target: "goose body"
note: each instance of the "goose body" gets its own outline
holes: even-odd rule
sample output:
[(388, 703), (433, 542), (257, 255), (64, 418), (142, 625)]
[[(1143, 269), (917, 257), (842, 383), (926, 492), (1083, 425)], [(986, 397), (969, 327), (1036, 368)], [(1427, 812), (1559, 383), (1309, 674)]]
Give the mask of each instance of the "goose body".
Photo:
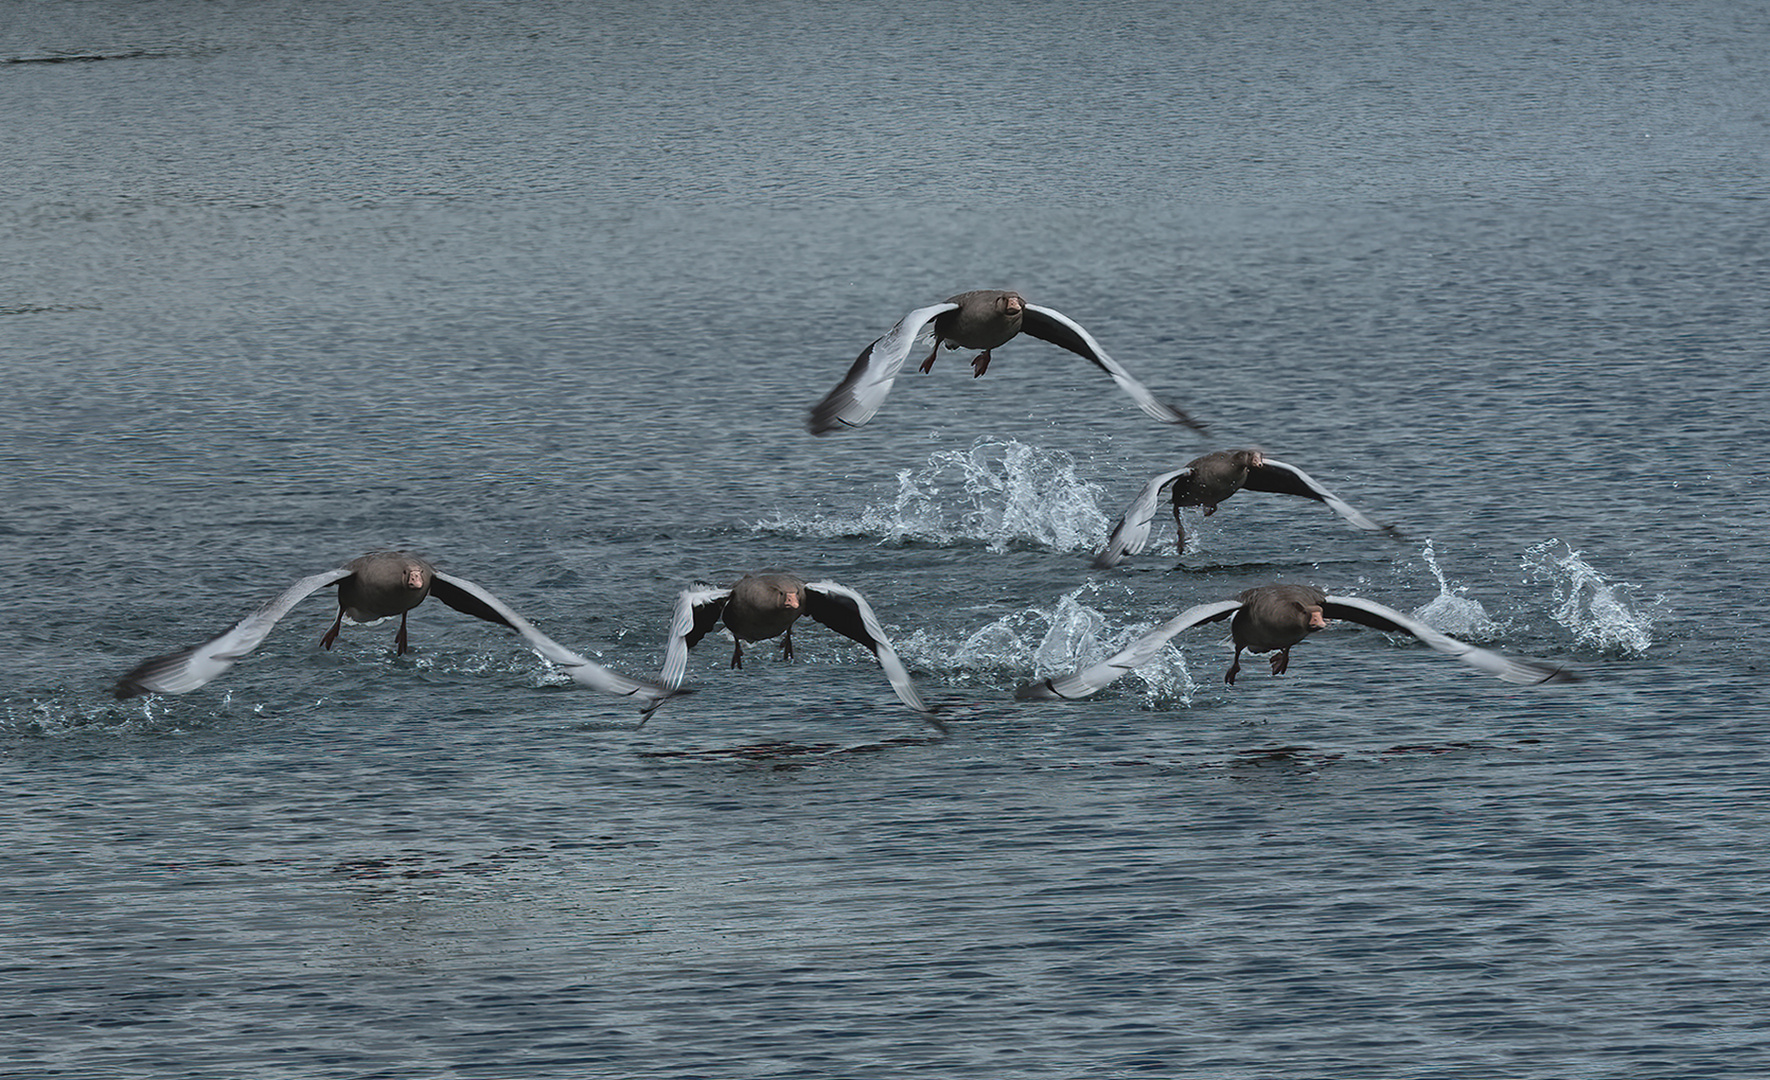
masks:
[(1055, 310), (1027, 303), (1017, 292), (993, 290), (976, 290), (956, 295), (943, 302), (915, 309), (862, 351), (843, 380), (812, 409), (807, 427), (815, 435), (865, 425), (882, 405), (902, 367), (918, 343), (932, 337), (933, 347), (919, 370), (929, 372), (941, 347), (980, 350), (972, 361), (974, 377), (981, 377), (989, 367), (992, 351), (1023, 332), (1056, 345), (1085, 358), (1106, 373), (1153, 419), (1202, 431), (1203, 427), (1175, 406), (1158, 399), (1105, 352), (1092, 335), (1072, 319)]
[(369, 622), (397, 615), (402, 619), (395, 640), (396, 651), (403, 654), (408, 648), (406, 614), (432, 596), (455, 610), (518, 632), (533, 651), (566, 671), (576, 682), (607, 693), (636, 698), (647, 713), (672, 694), (669, 690), (612, 672), (552, 640), (485, 589), (469, 581), (443, 573), (426, 560), (406, 552), (387, 551), (370, 553), (331, 570), (304, 577), (214, 638), (175, 652), (150, 658), (120, 677), (113, 690), (119, 699), (150, 693), (181, 694), (195, 690), (221, 675), (260, 644), (274, 626), (307, 596), (330, 585), (337, 585), (338, 615), (320, 643), (329, 650), (345, 621)]
[(1217, 451), (1194, 459), (1183, 467), (1154, 475), (1145, 484), (1116, 525), (1093, 563), (1098, 568), (1109, 568), (1146, 547), (1162, 490), (1171, 486), (1172, 507), (1177, 533), (1176, 552), (1184, 554), (1185, 535), (1180, 513), (1181, 507), (1202, 506), (1207, 516), (1214, 514), (1219, 504), (1243, 489), (1297, 496), (1323, 503), (1358, 529), (1382, 532), (1399, 540), (1400, 534), (1394, 527), (1374, 522), (1295, 466), (1265, 456), (1260, 450)]
[(1390, 632), (1408, 634), (1437, 651), (1456, 658), (1509, 682), (1523, 684), (1578, 681), (1576, 673), (1538, 660), (1511, 657), (1452, 638), (1411, 617), (1380, 604), (1360, 598), (1330, 595), (1309, 585), (1271, 584), (1245, 590), (1237, 598), (1200, 604), (1185, 611), (1102, 662), (1077, 669), (1068, 675), (1029, 682), (1016, 689), (1016, 697), (1023, 700), (1073, 699), (1088, 696), (1151, 661), (1174, 636), (1192, 626), (1231, 618), (1230, 634), (1236, 651), (1224, 682), (1234, 684), (1243, 651), (1273, 653), (1270, 664), (1274, 676), (1288, 669), (1290, 649), (1335, 618)]
[(659, 681), (671, 690), (683, 685), (689, 650), (722, 621), (735, 640), (730, 667), (741, 668), (744, 643), (782, 637), (782, 657), (792, 657), (792, 629), (799, 618), (804, 615), (871, 649), (901, 702), (919, 713), (930, 713), (864, 596), (831, 580), (809, 583), (794, 574), (776, 572), (746, 575), (727, 589), (703, 587), (687, 589), (678, 595), (666, 648), (666, 658)]

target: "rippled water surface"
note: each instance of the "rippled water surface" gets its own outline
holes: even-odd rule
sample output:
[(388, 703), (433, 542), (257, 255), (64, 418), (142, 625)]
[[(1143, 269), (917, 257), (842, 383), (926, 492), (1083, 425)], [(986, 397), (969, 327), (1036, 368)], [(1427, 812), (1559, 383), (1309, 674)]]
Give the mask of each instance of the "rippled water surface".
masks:
[[(11, 646), (0, 654), (0, 899), (7, 1077), (1761, 1077), (1770, 1072), (1770, 837), (1759, 586), (1770, 407), (1770, 13), (1760, 4), (1407, 5), (615, 6), (27, 3), (0, 26), (0, 381), (0, 552)], [(229, 674), (190, 695), (114, 701), (109, 685), (138, 659), (209, 637), (298, 578), (390, 544), (418, 549), (605, 665), (656, 673), (676, 592), (772, 566), (844, 582), (868, 596), (941, 722), (904, 710), (865, 650), (806, 623), (791, 663), (761, 643), (734, 672), (721, 635), (691, 654), (688, 694), (638, 728), (630, 705), (580, 688), (504, 633), (431, 602), (411, 615), (412, 652), (394, 655), (392, 623), (351, 627), (325, 652), (330, 594), (310, 598)], [(1016, 684), (1102, 658), (1183, 608), (1279, 579), (1372, 598), (1488, 648), (1573, 666), (1583, 683), (1520, 688), (1388, 635), (1334, 626), (1299, 647), (1280, 678), (1255, 657), (1232, 688), (1224, 624), (1186, 630), (1151, 664), (1080, 703), (1015, 703)], [(1153, 424), (1086, 361), (1023, 337), (976, 380), (959, 353), (902, 378), (871, 425), (814, 439), (803, 419), (861, 349), (911, 308), (981, 287), (1015, 288), (1082, 323), (1135, 375), (1212, 426), (1210, 438)], [(1150, 550), (1104, 572), (1089, 560), (1145, 478), (1212, 449), (1249, 445), (1302, 468), (1405, 539), (1362, 534), (1312, 502), (1253, 492), (1185, 519), (1184, 553), (1163, 508)]]

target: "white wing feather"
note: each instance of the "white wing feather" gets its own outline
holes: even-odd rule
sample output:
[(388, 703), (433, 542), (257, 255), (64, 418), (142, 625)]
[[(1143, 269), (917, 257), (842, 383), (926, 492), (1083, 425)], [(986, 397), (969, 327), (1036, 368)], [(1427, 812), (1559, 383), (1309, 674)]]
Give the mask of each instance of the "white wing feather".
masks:
[(582, 656), (551, 639), (493, 595), (470, 581), (435, 571), (434, 576), (472, 594), (507, 620), (534, 652), (562, 669), (577, 683), (602, 692), (638, 699), (647, 715), (673, 693), (673, 689), (637, 680), (615, 672)]
[(1560, 667), (1529, 659), (1509, 657), (1447, 636), (1426, 624), (1383, 605), (1356, 597), (1326, 596), (1326, 603), (1356, 609), (1392, 623), (1394, 628), (1408, 633), (1435, 650), (1454, 657), (1511, 683), (1529, 685), (1551, 682), (1577, 681), (1579, 676)]
[(672, 689), (680, 687), (685, 679), (689, 647), (686, 640), (695, 623), (695, 608), (727, 597), (732, 591), (728, 588), (691, 588), (680, 593), (677, 599), (667, 640), (665, 660), (659, 677), (662, 684)]
[(860, 593), (830, 580), (806, 584), (807, 590), (840, 596), (852, 602), (859, 612), (864, 629), (872, 640), (876, 658), (900, 700), (913, 710), (925, 714), (930, 712), (917, 690), (907, 670), (897, 655), (871, 607)]
[(857, 359), (844, 379), (812, 409), (808, 427), (813, 434), (822, 434), (841, 428), (854, 428), (864, 425), (881, 407), (901, 368), (917, 342), (926, 336), (930, 322), (943, 313), (957, 309), (958, 305), (944, 302), (912, 310), (885, 335), (873, 342)]
[(1300, 469), (1287, 463), (1264, 457), (1263, 467), (1282, 470), (1290, 474), (1316, 494), (1323, 502), (1346, 520), (1357, 527), (1369, 531), (1388, 531), (1385, 526), (1379, 525), (1339, 498)]
[(1101, 569), (1113, 567), (1126, 556), (1141, 553), (1147, 544), (1161, 491), (1167, 484), (1192, 471), (1189, 466), (1152, 477), (1131, 504), (1112, 532), (1105, 548), (1095, 557), (1094, 566)]
[(1210, 602), (1187, 609), (1163, 625), (1137, 639), (1124, 649), (1103, 661), (1060, 678), (1039, 680), (1024, 684), (1016, 690), (1016, 698), (1022, 700), (1074, 699), (1091, 695), (1123, 676), (1149, 663), (1174, 636), (1191, 626), (1220, 617), (1241, 607), (1243, 603), (1237, 599)]
[(1097, 363), (1112, 377), (1119, 387), (1132, 397), (1146, 414), (1161, 422), (1185, 425), (1197, 429), (1199, 425), (1177, 409), (1159, 399), (1113, 359), (1083, 327), (1065, 315), (1053, 309), (1026, 303), (1026, 310), (1038, 313), (1065, 326), (1079, 336), (1093, 352)]
[(183, 694), (199, 688), (229, 670), (235, 662), (256, 648), (280, 619), (311, 593), (351, 575), (353, 571), (346, 566), (303, 578), (213, 639), (177, 652), (149, 659), (120, 678), (116, 688), (117, 697), (126, 697), (147, 693)]

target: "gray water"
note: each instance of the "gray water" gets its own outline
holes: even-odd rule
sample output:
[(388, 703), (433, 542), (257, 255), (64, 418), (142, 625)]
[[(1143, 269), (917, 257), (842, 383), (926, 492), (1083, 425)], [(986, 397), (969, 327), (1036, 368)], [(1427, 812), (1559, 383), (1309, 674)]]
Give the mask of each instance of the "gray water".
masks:
[[(1761, 1077), (1770, 1073), (1770, 844), (1759, 576), (1770, 431), (1770, 10), (1760, 3), (1014, 5), (303, 5), (14, 3), (0, 22), (0, 379), (0, 552), (11, 646), (0, 654), (0, 943), (5, 1077)], [(328, 597), (312, 597), (231, 673), (188, 696), (113, 701), (108, 685), (138, 659), (210, 636), (297, 578), (397, 544), (491, 589), (559, 640), (625, 673), (656, 672), (675, 593), (775, 565), (841, 581), (868, 595), (943, 726), (905, 711), (866, 652), (809, 623), (789, 664), (764, 643), (734, 672), (719, 636), (692, 653), (690, 686), (642, 728), (627, 703), (583, 690), (495, 629), (431, 602), (411, 616), (412, 652), (394, 656), (391, 624), (349, 628), (327, 653)], [(1281, 579), (1380, 600), (1490, 648), (1572, 665), (1584, 683), (1520, 688), (1373, 631), (1324, 630), (1275, 679), (1257, 659), (1232, 688), (1222, 625), (1186, 631), (1156, 663), (1082, 703), (1015, 704), (1015, 684), (1098, 658), (1184, 607)], [(960, 353), (903, 378), (869, 427), (814, 440), (803, 418), (863, 346), (911, 308), (979, 287), (1013, 288), (1080, 321), (1135, 375), (1213, 426), (1210, 439), (1152, 424), (1085, 361), (1023, 337), (973, 381)], [(1301, 467), (1407, 540), (1372, 538), (1305, 501), (1245, 493), (1123, 566), (1097, 573), (1088, 559), (1144, 478), (1211, 449), (1248, 444)]]

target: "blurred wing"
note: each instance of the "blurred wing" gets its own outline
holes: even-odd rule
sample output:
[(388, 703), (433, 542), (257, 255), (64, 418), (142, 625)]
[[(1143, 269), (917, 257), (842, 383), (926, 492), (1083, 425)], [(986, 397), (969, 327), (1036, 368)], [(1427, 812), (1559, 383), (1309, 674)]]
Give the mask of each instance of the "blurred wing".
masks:
[(1193, 471), (1190, 466), (1155, 476), (1144, 486), (1111, 533), (1106, 546), (1095, 558), (1094, 567), (1103, 569), (1115, 566), (1124, 556), (1140, 553), (1147, 543), (1162, 489), (1178, 478)]
[(1530, 659), (1508, 657), (1447, 636), (1419, 621), (1380, 604), (1354, 597), (1328, 596), (1323, 605), (1324, 617), (1354, 622), (1381, 630), (1410, 634), (1432, 648), (1461, 660), (1509, 682), (1523, 684), (1580, 681), (1578, 675), (1561, 667)]
[(309, 594), (351, 575), (353, 571), (346, 567), (306, 577), (238, 622), (224, 633), (206, 642), (169, 654), (148, 659), (121, 677), (113, 689), (117, 697), (126, 698), (148, 693), (182, 694), (198, 688), (229, 670), (234, 663), (258, 646), (278, 621)]
[(859, 593), (830, 580), (807, 584), (805, 614), (838, 633), (867, 646), (874, 654), (900, 700), (913, 710), (925, 714), (931, 712), (918, 693), (906, 669), (895, 652), (869, 604)]
[(888, 333), (871, 344), (857, 357), (846, 376), (830, 393), (812, 408), (808, 428), (814, 436), (843, 428), (854, 428), (864, 425), (881, 407), (901, 367), (932, 320), (945, 312), (957, 309), (958, 305), (945, 302), (913, 310), (896, 324)]
[[(498, 617), (479, 616), (507, 626), (519, 633), (534, 652), (564, 670), (572, 679), (580, 684), (605, 693), (636, 698), (647, 715), (672, 694), (672, 690), (616, 673), (576, 653), (548, 637), (497, 598), (474, 583), (436, 571), (433, 575), (432, 593), (453, 607), (458, 606), (448, 599), (448, 592), (437, 594), (437, 585), (441, 584), (468, 597)], [(468, 608), (457, 609), (477, 614)]]
[(700, 588), (685, 590), (678, 595), (667, 642), (665, 660), (659, 681), (671, 689), (680, 687), (685, 678), (688, 651), (716, 626), (731, 589)]
[(1260, 467), (1249, 470), (1243, 489), (1298, 496), (1324, 503), (1349, 522), (1359, 528), (1370, 531), (1380, 531), (1398, 535), (1393, 526), (1379, 525), (1339, 498), (1301, 470), (1286, 463), (1267, 458)]
[(1149, 663), (1175, 635), (1192, 626), (1223, 619), (1243, 606), (1239, 599), (1212, 602), (1189, 608), (1162, 626), (1137, 639), (1124, 649), (1106, 660), (1057, 679), (1045, 679), (1027, 683), (1016, 689), (1015, 697), (1020, 700), (1075, 699), (1093, 694), (1124, 675)]
[(453, 609), (486, 621), (520, 632), (520, 628), (511, 622), (500, 604), (488, 603), (489, 595), (475, 587), (471, 590), (463, 587), (468, 583), (433, 571), (430, 596)]
[(1022, 319), (1023, 332), (1061, 347), (1088, 359), (1110, 375), (1122, 390), (1131, 395), (1145, 413), (1162, 422), (1184, 425), (1202, 433), (1205, 429), (1203, 425), (1193, 420), (1177, 407), (1159, 400), (1106, 353), (1086, 330), (1063, 314), (1052, 309), (1026, 304)]

